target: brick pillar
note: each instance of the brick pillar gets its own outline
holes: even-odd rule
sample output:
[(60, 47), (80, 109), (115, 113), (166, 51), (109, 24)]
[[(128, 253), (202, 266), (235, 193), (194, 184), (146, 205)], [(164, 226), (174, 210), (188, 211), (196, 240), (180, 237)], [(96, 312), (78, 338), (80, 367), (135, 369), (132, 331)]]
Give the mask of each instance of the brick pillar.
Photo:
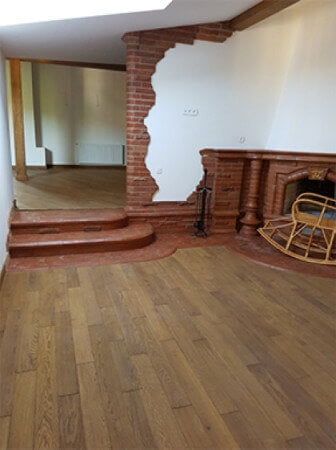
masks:
[[(240, 231), (240, 234), (248, 236), (254, 235), (258, 235), (257, 228), (260, 223), (260, 221), (257, 216), (258, 204), (259, 191), (262, 168), (263, 161), (260, 159), (252, 159), (250, 169), (250, 178), (247, 196), (247, 201), (245, 206), (246, 212), (244, 216), (241, 220), (241, 222), (243, 225)], [(254, 156), (257, 158), (257, 155)]]

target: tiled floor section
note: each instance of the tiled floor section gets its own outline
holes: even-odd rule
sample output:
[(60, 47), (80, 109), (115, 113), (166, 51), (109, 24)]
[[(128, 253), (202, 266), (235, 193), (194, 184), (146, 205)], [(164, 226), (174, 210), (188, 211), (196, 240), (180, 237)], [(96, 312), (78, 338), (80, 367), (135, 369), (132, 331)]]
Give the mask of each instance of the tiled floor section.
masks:
[(244, 238), (238, 235), (212, 235), (205, 239), (185, 234), (158, 234), (154, 243), (144, 248), (128, 251), (84, 254), (80, 255), (67, 255), (63, 256), (20, 258), (10, 260), (7, 266), (7, 270), (11, 272), (24, 270), (71, 267), (90, 266), (135, 262), (141, 262), (164, 258), (174, 253), (177, 249), (197, 247), (201, 247), (224, 246), (231, 251), (239, 254), (245, 258), (255, 261), (256, 263), (275, 268), (297, 272), (305, 274), (327, 278), (336, 278), (336, 270), (335, 266), (327, 266), (302, 262), (280, 253), (260, 237), (250, 238)]

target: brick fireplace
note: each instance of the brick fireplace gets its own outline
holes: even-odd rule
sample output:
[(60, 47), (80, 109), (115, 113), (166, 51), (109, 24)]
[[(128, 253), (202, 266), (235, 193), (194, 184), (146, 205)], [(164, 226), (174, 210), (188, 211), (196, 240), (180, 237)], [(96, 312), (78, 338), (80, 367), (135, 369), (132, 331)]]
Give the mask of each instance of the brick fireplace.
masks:
[(298, 152), (268, 151), (259, 150), (251, 151), (229, 150), (202, 150), (204, 164), (213, 170), (213, 203), (212, 207), (213, 221), (212, 232), (232, 232), (236, 230), (247, 235), (256, 233), (256, 228), (263, 220), (278, 216), (283, 214), (284, 208), (286, 189), (289, 184), (295, 181), (305, 179), (313, 181), (328, 181), (336, 184), (336, 154), (317, 154)]

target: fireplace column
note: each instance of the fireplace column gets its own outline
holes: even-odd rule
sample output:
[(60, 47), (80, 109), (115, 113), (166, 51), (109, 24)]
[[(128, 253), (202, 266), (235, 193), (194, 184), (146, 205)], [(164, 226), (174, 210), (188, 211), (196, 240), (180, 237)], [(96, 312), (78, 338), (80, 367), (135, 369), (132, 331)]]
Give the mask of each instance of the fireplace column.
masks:
[(257, 155), (254, 155), (251, 161), (250, 172), (250, 178), (248, 191), (247, 198), (246, 208), (246, 212), (244, 216), (241, 220), (241, 222), (243, 225), (239, 233), (246, 236), (258, 235), (257, 228), (261, 221), (257, 217), (258, 201), (261, 173), (263, 160), (259, 159)]

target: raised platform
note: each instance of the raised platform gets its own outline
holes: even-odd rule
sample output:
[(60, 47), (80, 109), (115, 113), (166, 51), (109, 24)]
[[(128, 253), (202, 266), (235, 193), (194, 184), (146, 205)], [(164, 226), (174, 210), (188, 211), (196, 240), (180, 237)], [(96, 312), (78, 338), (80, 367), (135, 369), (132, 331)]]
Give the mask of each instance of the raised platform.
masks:
[(12, 216), (11, 231), (8, 242), (8, 249), (11, 259), (58, 256), (119, 251), (142, 248), (152, 243), (155, 238), (153, 227), (149, 224), (128, 224), (128, 216), (121, 210), (60, 210), (38, 211), (14, 211)]

